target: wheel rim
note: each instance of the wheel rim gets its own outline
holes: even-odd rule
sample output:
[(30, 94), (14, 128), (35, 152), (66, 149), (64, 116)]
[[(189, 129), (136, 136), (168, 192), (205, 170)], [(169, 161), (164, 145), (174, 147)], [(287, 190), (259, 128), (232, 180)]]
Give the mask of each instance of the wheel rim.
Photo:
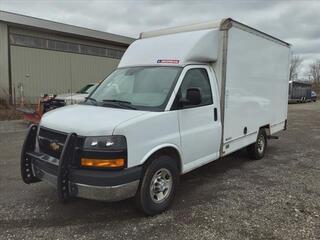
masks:
[(173, 184), (172, 175), (170, 171), (164, 168), (157, 170), (156, 172), (152, 178), (150, 185), (150, 194), (152, 201), (156, 203), (160, 203), (166, 200), (170, 194), (172, 187)]
[(257, 150), (259, 154), (262, 154), (264, 152), (265, 144), (265, 140), (263, 135), (260, 135), (260, 136), (257, 141)]

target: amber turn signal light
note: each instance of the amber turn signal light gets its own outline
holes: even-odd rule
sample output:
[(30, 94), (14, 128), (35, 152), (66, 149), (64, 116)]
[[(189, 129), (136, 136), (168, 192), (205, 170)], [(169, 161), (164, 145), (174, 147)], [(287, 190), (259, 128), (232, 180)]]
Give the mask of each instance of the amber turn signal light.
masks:
[(120, 158), (121, 159), (97, 159), (81, 158), (81, 166), (89, 167), (93, 167), (110, 168), (115, 168), (124, 167), (125, 162), (124, 159)]

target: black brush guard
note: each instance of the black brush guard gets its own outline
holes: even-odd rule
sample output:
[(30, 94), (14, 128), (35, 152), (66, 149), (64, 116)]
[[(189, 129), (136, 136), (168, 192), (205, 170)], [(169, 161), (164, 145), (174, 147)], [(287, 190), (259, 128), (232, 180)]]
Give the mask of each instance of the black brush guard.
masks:
[[(77, 133), (69, 133), (66, 139), (60, 158), (58, 167), (57, 182), (57, 187), (58, 199), (63, 202), (70, 198), (69, 192), (69, 173), (71, 166), (72, 161), (74, 157), (76, 147), (77, 139)], [(31, 158), (28, 153), (31, 153), (35, 151), (36, 143), (36, 138), (38, 129), (38, 125), (30, 125), (27, 136), (24, 142), (21, 154), (21, 175), (23, 180), (26, 184), (35, 183), (41, 181), (40, 179), (35, 176), (32, 167), (32, 162)]]

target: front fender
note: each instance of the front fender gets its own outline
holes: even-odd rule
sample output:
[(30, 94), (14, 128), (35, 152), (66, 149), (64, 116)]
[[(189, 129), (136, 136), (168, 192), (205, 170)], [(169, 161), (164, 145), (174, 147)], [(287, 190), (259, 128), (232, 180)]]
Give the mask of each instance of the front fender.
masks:
[[(158, 145), (150, 150), (150, 151), (145, 154), (140, 163), (141, 165), (145, 163), (149, 158), (151, 156), (158, 151), (162, 149), (169, 148), (167, 147), (173, 148), (178, 152), (180, 159), (180, 161), (183, 159), (182, 152), (177, 145), (170, 143), (166, 143)], [(180, 163), (181, 165), (182, 166), (183, 166), (181, 161)]]

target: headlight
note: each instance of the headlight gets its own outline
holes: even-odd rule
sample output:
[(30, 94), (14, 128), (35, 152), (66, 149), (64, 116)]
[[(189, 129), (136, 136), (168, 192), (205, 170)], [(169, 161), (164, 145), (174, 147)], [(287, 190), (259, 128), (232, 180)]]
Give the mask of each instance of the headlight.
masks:
[[(127, 145), (125, 137), (120, 135), (116, 135), (112, 136), (87, 137), (85, 139), (83, 148), (86, 153), (81, 159), (80, 165), (84, 167), (107, 168), (114, 168), (121, 169), (125, 167), (126, 161), (126, 153), (121, 152), (117, 153), (112, 153), (112, 151), (126, 151)], [(110, 156), (111, 153), (114, 156)], [(105, 152), (105, 154), (102, 153)]]
[(114, 151), (125, 150), (127, 147), (126, 139), (124, 136), (118, 135), (114, 135), (112, 136), (108, 136), (90, 137), (86, 137), (85, 140), (84, 145), (84, 149), (91, 150), (97, 150)]

